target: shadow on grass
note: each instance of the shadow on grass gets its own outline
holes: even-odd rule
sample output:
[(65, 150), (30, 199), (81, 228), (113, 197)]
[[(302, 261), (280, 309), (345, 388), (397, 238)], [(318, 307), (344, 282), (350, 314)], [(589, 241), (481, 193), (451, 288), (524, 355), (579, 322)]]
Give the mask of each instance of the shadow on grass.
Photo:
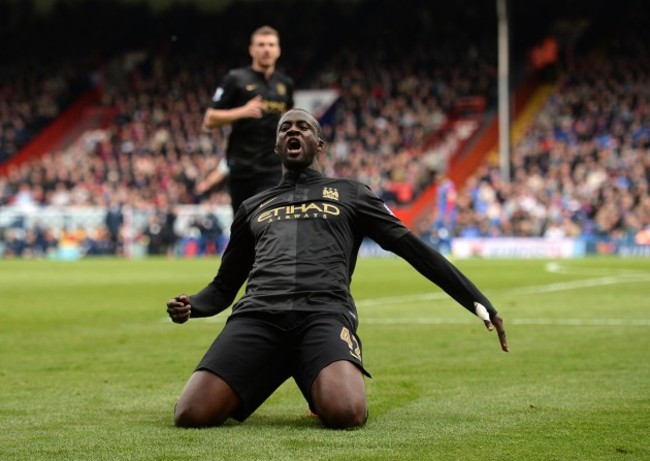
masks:
[(225, 425), (232, 426), (259, 427), (273, 427), (292, 428), (296, 429), (301, 428), (325, 428), (318, 418), (305, 415), (301, 415), (289, 414), (285, 415), (271, 414), (254, 414), (245, 421), (241, 423), (230, 419)]

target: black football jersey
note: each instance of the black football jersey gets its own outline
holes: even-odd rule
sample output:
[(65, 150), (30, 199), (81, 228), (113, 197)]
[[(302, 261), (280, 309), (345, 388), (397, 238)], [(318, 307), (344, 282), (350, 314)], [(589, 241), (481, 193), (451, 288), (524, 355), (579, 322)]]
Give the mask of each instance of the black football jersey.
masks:
[(190, 297), (192, 306), (198, 310), (195, 316), (210, 315), (229, 307), (243, 284), (247, 281), (245, 293), (233, 307), (233, 316), (245, 312), (312, 311), (337, 313), (349, 316), (356, 322), (357, 314), (350, 287), (359, 248), (364, 238), (368, 237), (384, 248), (403, 257), (425, 276), (437, 284), (472, 313), (475, 300), (494, 311), (490, 303), (469, 280), (441, 255), (417, 238), (386, 206), (384, 202), (365, 185), (355, 180), (326, 177), (316, 170), (308, 169), (301, 172), (287, 172), (280, 184), (243, 202), (236, 214), (231, 229), (231, 239), (224, 253), (219, 271), (213, 281), (201, 292)]
[(235, 121), (232, 125), (227, 148), (227, 160), (231, 173), (235, 176), (249, 176), (266, 172), (271, 168), (280, 169), (280, 162), (274, 151), (275, 139), (277, 125), (282, 114), (293, 107), (293, 82), (291, 78), (276, 70), (267, 81), (263, 73), (254, 70), (250, 67), (230, 70), (215, 92), (212, 101), (212, 108), (219, 109), (229, 109), (242, 106), (255, 96), (261, 96), (265, 106), (263, 116), (259, 119), (248, 118)]

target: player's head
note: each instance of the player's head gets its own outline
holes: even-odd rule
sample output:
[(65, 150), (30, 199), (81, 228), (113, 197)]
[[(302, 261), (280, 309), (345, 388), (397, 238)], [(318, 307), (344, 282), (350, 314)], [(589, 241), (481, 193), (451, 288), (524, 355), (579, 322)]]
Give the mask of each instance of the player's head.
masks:
[(278, 124), (275, 150), (285, 168), (289, 170), (300, 170), (310, 167), (319, 168), (318, 157), (323, 151), (325, 146), (321, 126), (317, 119), (304, 109), (292, 109), (283, 114)]
[(251, 35), (249, 47), (249, 53), (252, 59), (252, 64), (254, 69), (262, 71), (274, 67), (281, 53), (279, 32), (277, 30), (267, 25), (255, 29)]

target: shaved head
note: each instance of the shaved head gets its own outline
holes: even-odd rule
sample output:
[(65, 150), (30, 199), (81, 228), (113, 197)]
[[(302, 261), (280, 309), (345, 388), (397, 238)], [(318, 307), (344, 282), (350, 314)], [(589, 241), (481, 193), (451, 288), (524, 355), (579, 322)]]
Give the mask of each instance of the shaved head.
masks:
[(307, 110), (299, 108), (291, 109), (284, 114), (282, 116), (278, 124), (278, 132), (285, 118), (286, 118), (296, 114), (297, 113), (302, 115), (306, 118), (309, 123), (315, 127), (317, 135), (321, 140), (323, 137), (322, 128), (319, 121), (310, 113)]

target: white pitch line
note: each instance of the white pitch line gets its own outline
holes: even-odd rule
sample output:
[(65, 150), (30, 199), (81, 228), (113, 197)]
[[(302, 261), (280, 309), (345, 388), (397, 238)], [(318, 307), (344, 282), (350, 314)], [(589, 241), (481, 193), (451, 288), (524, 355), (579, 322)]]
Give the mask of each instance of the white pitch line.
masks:
[[(509, 289), (504, 292), (508, 295), (514, 295), (557, 292), (608, 285), (650, 281), (650, 274), (642, 273), (626, 273), (619, 275), (593, 278)], [(575, 326), (650, 326), (650, 319), (551, 319), (547, 318), (527, 319), (515, 319), (507, 320), (511, 325), (552, 325)], [(384, 325), (410, 325), (414, 324), (423, 325), (429, 324), (437, 325), (472, 324), (477, 322), (474, 318), (462, 319), (434, 318), (424, 317), (410, 318), (406, 317), (388, 318), (362, 318), (361, 322), (365, 324)], [(436, 292), (412, 295), (387, 297), (361, 300), (356, 303), (359, 308), (396, 305), (407, 303), (449, 299), (448, 294), (441, 292)], [(560, 273), (559, 266), (546, 267), (551, 272)]]
[(548, 272), (563, 275), (599, 276), (606, 275), (613, 276), (611, 275), (640, 274), (647, 273), (647, 271), (631, 269), (603, 267), (595, 267), (573, 266), (567, 262), (560, 263), (555, 261), (546, 263), (543, 269)]
[(602, 319), (594, 318), (592, 319), (514, 319), (508, 323), (522, 325), (552, 325), (575, 326), (650, 326), (650, 319)]
[[(646, 327), (650, 326), (650, 319), (566, 319), (534, 318), (528, 319), (520, 318), (506, 321), (510, 325), (531, 325), (554, 326), (635, 326)], [(414, 317), (402, 317), (388, 318), (383, 317), (379, 318), (362, 318), (360, 323), (364, 325), (468, 325), (477, 323), (476, 319), (469, 318), (465, 319)]]
[(368, 299), (364, 299), (354, 302), (359, 307), (370, 307), (413, 302), (437, 300), (448, 299), (450, 296), (443, 292), (434, 292), (430, 293), (426, 293), (401, 296), (396, 296)]
[[(630, 273), (621, 275), (593, 278), (564, 282), (560, 282), (541, 285), (536, 285), (509, 289), (504, 292), (507, 295), (514, 295), (557, 292), (607, 285), (642, 282), (650, 281), (650, 274), (640, 273)], [(367, 299), (360, 300), (356, 302), (358, 307), (369, 307), (389, 305), (397, 305), (410, 302), (426, 301), (448, 299), (449, 297), (445, 292), (433, 292), (431, 293), (426, 293), (403, 296), (397, 296)]]
[(624, 275), (602, 277), (564, 282), (553, 283), (544, 285), (515, 288), (507, 292), (511, 294), (523, 294), (544, 293), (573, 290), (574, 289), (587, 288), (605, 285), (610, 285), (626, 283), (632, 283), (650, 281), (650, 274), (622, 274)]
[[(625, 273), (619, 275), (594, 278), (509, 289), (505, 291), (505, 295), (514, 295), (558, 292), (607, 285), (650, 281), (650, 274), (644, 273)], [(578, 326), (650, 326), (650, 320), (641, 319), (512, 319), (507, 322), (514, 325), (555, 325)], [(402, 296), (393, 296), (378, 298), (357, 300), (356, 304), (358, 308), (370, 308), (380, 306), (400, 305), (408, 303), (450, 299), (449, 295), (443, 292), (432, 292)], [(427, 324), (439, 325), (470, 324), (477, 323), (474, 318), (462, 319), (432, 318), (425, 317), (417, 318), (402, 317), (396, 318), (364, 318), (361, 323), (378, 325), (387, 324), (398, 325)], [(547, 264), (546, 270), (550, 272), (568, 274), (572, 272), (556, 263)], [(227, 316), (217, 316), (199, 320), (217, 323), (224, 322)], [(163, 321), (170, 321), (168, 317)]]

